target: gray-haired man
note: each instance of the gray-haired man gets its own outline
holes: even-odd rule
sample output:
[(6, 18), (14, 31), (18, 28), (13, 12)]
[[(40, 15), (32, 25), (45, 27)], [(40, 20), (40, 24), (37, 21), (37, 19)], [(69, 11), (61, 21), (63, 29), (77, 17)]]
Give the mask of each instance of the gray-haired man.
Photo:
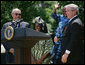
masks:
[[(13, 19), (13, 20), (4, 24), (2, 29), (6, 29), (6, 27), (11, 26), (14, 28), (27, 28), (25, 27), (29, 28), (30, 27), (29, 23), (25, 22), (21, 19), (21, 10), (17, 8), (16, 8), (12, 10), (11, 15)], [(6, 49), (7, 52), (6, 57), (6, 62), (7, 64), (12, 63), (14, 63), (14, 48), (11, 48), (10, 45), (7, 44), (7, 42), (4, 42), (2, 43)]]
[(64, 34), (62, 39), (62, 43), (63, 43), (61, 47), (62, 47), (61, 52), (62, 52), (62, 56), (61, 59), (62, 63), (73, 64), (80, 64), (80, 62), (82, 58), (82, 40), (79, 38), (81, 38), (82, 30), (82, 23), (78, 16), (78, 6), (74, 4), (70, 4), (66, 5), (66, 13), (68, 18), (70, 19), (66, 29), (65, 28)]

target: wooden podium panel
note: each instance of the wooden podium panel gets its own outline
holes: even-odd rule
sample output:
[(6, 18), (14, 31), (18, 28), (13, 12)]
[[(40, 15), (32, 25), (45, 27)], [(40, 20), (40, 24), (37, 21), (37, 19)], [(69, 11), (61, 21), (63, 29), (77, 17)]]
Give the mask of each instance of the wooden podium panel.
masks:
[(1, 30), (1, 42), (3, 43), (4, 42), (8, 43), (11, 47), (15, 48), (15, 64), (31, 64), (31, 48), (40, 40), (47, 40), (51, 38), (50, 35), (44, 34), (46, 33), (38, 32), (35, 30), (28, 28), (17, 28), (15, 29), (14, 30), (14, 35), (13, 39), (9, 40), (5, 39), (4, 34), (4, 30)]

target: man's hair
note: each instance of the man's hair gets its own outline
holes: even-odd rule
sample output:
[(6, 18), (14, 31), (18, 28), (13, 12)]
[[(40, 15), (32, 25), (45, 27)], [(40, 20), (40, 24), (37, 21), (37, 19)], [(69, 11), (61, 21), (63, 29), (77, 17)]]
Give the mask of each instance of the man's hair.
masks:
[(22, 11), (20, 9), (16, 8), (14, 8), (11, 13), (14, 13), (15, 9), (16, 10)]
[(64, 8), (71, 7), (71, 10), (77, 10), (75, 11), (79, 12), (79, 9), (77, 5), (75, 4), (69, 4), (63, 7), (66, 7)]

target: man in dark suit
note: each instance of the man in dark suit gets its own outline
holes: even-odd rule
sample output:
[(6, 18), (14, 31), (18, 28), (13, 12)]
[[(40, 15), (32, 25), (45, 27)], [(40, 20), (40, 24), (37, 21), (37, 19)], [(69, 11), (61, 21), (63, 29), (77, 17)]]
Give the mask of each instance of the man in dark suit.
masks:
[[(11, 14), (13, 18), (13, 21), (9, 22), (8, 22), (4, 24), (2, 29), (6, 29), (6, 27), (11, 26), (14, 28), (27, 28), (25, 27), (29, 28), (30, 27), (29, 23), (25, 22), (21, 19), (21, 10), (17, 8), (13, 9)], [(6, 44), (8, 43), (6, 42), (1, 43), (3, 44), (7, 52), (6, 57), (6, 63), (14, 63), (14, 48), (11, 48), (10, 45)]]
[(81, 32), (82, 28), (81, 30), (82, 26), (82, 23), (77, 14), (78, 12), (78, 6), (74, 4), (68, 4), (70, 5), (66, 5), (66, 13), (68, 18), (70, 19), (68, 24), (64, 31), (64, 34), (62, 38), (62, 49), (61, 53), (62, 51), (62, 55), (61, 59), (62, 63), (71, 64), (79, 64), (82, 58), (82, 42), (81, 38), (82, 30)]

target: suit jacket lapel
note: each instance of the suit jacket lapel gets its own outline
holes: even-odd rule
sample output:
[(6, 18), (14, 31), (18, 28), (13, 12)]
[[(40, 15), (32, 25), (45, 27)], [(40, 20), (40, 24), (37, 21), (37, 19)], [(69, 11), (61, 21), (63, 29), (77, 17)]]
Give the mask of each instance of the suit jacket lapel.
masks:
[(63, 37), (65, 35), (68, 30), (69, 30), (70, 26), (74, 20), (78, 18), (78, 16), (75, 17), (69, 22), (65, 28), (64, 33)]

